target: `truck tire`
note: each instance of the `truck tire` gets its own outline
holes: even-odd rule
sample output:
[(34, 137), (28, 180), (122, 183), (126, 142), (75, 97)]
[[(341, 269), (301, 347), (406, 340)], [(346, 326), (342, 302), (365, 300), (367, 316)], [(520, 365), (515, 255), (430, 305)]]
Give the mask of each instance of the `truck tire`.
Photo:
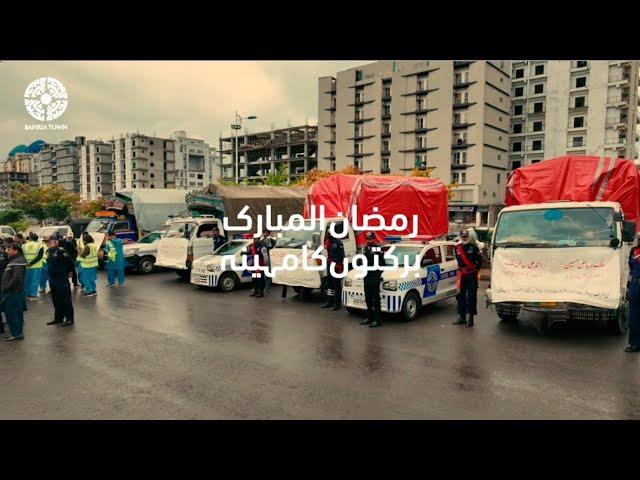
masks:
[(419, 295), (414, 291), (410, 291), (405, 297), (403, 302), (402, 309), (402, 316), (405, 322), (411, 321), (415, 319), (418, 315), (422, 306), (422, 303)]
[(140, 259), (137, 266), (137, 271), (142, 274), (147, 274), (152, 272), (154, 268), (155, 258), (151, 256), (145, 256)]
[(190, 280), (190, 276), (191, 270), (189, 269), (187, 270), (176, 270), (177, 275), (183, 280), (188, 281)]
[(236, 274), (232, 272), (227, 272), (222, 274), (218, 282), (218, 286), (220, 290), (225, 293), (231, 292), (237, 288), (240, 282)]
[(616, 335), (624, 335), (628, 332), (629, 324), (629, 309), (628, 302), (625, 302), (622, 307), (619, 308), (615, 317), (607, 321), (607, 326), (610, 332)]
[(512, 315), (503, 313), (499, 313), (497, 314), (500, 319), (500, 321), (505, 322), (513, 322), (517, 321), (517, 316)]

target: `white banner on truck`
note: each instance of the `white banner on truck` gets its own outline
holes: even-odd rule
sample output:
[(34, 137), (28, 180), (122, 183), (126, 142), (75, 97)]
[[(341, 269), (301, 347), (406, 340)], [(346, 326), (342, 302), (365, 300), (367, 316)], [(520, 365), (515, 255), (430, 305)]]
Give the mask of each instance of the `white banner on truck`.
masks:
[(615, 309), (619, 304), (621, 291), (619, 254), (616, 250), (605, 247), (582, 247), (578, 248), (498, 248), (493, 256), (491, 282), (491, 293), (493, 302), (515, 301), (520, 302), (573, 302), (602, 308)]

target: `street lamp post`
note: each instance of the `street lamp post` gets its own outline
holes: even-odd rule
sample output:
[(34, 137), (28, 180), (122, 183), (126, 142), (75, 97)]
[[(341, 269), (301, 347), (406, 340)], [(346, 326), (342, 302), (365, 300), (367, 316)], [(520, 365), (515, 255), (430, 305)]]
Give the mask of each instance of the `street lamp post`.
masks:
[(255, 115), (251, 115), (246, 117), (241, 117), (236, 110), (235, 115), (235, 123), (230, 126), (234, 130), (235, 142), (235, 174), (236, 184), (240, 183), (239, 182), (239, 160), (238, 137), (238, 132), (241, 128), (242, 119), (251, 120), (259, 118)]

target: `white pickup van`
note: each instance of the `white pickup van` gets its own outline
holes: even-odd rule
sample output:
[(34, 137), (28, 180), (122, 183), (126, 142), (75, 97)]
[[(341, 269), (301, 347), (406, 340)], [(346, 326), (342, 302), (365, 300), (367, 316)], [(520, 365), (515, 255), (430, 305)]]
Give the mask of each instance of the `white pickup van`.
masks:
[(635, 237), (636, 224), (625, 220), (619, 203), (598, 201), (588, 202), (569, 202), (560, 201), (507, 207), (500, 211), (492, 239), (491, 252), (492, 267), (490, 288), (486, 292), (488, 304), (493, 306), (502, 321), (528, 320), (542, 333), (553, 323), (571, 320), (605, 321), (615, 333), (624, 334), (628, 328), (628, 303), (625, 298), (629, 270), (628, 265), (629, 252)]
[[(323, 246), (323, 252), (326, 257), (324, 247), (326, 234), (330, 226), (335, 223), (343, 223), (345, 219), (338, 217), (325, 219), (327, 228), (323, 231), (318, 228), (312, 231), (288, 231), (282, 232), (281, 237), (277, 240), (276, 245), (270, 252), (271, 267), (282, 267), (284, 258), (289, 253), (297, 256), (300, 267), (294, 271), (277, 270), (272, 283), (292, 286), (294, 290), (302, 296), (308, 296), (313, 289), (321, 288), (323, 279), (326, 275), (326, 271), (306, 271), (302, 266), (302, 247), (306, 244), (309, 265), (313, 262), (311, 255), (318, 246)], [(342, 238), (346, 261), (356, 253), (356, 247), (354, 231), (349, 224), (349, 230), (346, 237)], [(305, 220), (305, 225), (310, 226), (312, 220)], [(334, 227), (336, 231), (340, 231), (340, 227)]]
[(224, 235), (223, 225), (221, 220), (211, 215), (173, 219), (163, 238), (158, 242), (158, 251), (155, 266), (173, 269), (182, 279), (189, 279), (191, 269), (193, 261), (208, 254), (213, 251), (213, 241), (211, 237), (212, 230), (217, 227), (222, 235)]
[[(398, 269), (383, 271), (380, 287), (381, 312), (399, 313), (408, 321), (415, 319), (418, 315), (422, 306), (437, 301), (453, 297), (458, 293), (456, 281), (458, 266), (455, 256), (456, 243), (449, 241), (423, 241), (401, 238), (399, 242), (392, 244), (395, 248), (391, 255), (398, 259)], [(359, 310), (366, 310), (364, 291), (364, 280), (356, 278), (357, 270), (350, 270), (344, 280), (342, 294), (342, 302), (349, 313)], [(404, 269), (404, 261), (408, 260), (410, 265), (414, 265), (420, 258), (420, 269)]]

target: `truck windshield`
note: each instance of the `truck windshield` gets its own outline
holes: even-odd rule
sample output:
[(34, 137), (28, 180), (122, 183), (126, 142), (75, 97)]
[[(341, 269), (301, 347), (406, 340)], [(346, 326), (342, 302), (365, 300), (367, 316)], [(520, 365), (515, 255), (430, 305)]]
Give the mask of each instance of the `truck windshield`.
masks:
[(105, 219), (92, 219), (85, 229), (86, 232), (102, 232), (102, 233), (106, 232), (108, 227), (111, 222)]
[(161, 234), (157, 232), (153, 232), (141, 238), (138, 242), (138, 243), (149, 244), (153, 243), (161, 238)]
[(596, 246), (609, 246), (610, 241), (615, 235), (615, 223), (613, 219), (614, 212), (612, 208), (580, 207), (582, 208), (562, 208), (527, 210), (511, 211), (502, 214), (496, 227), (494, 241), (496, 247), (573, 247)]
[(179, 237), (184, 238), (185, 233), (185, 229), (192, 233), (195, 226), (195, 222), (175, 222), (170, 225), (166, 233), (165, 237)]
[[(288, 230), (282, 232), (282, 237), (277, 240), (276, 247), (289, 248), (300, 248), (308, 242), (306, 241), (313, 241), (314, 233), (319, 234), (315, 237), (319, 239), (320, 231), (298, 231)], [(310, 225), (310, 221), (308, 220), (304, 222), (306, 226)], [(314, 244), (314, 248), (318, 246)]]

